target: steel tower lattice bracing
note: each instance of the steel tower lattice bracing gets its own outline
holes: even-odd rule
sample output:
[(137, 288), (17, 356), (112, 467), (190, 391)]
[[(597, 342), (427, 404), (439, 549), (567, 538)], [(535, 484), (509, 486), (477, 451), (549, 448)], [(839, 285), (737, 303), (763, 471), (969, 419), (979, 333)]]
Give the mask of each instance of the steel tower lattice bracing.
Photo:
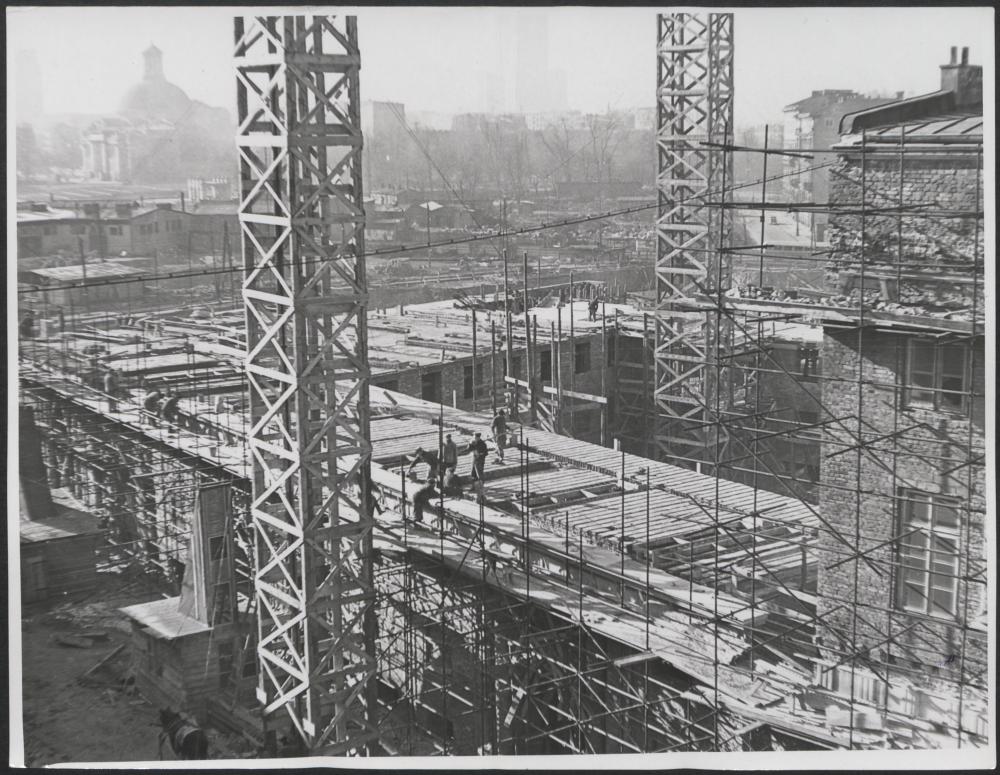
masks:
[(733, 120), (733, 14), (674, 14), (658, 15), (657, 70), (657, 125), (658, 189), (656, 283), (655, 407), (658, 415), (657, 434), (658, 455), (677, 462), (710, 463), (719, 454), (720, 424), (710, 422), (709, 413), (725, 395), (725, 371), (717, 360), (732, 338), (731, 324), (722, 316), (677, 308), (680, 302), (699, 296), (717, 296), (730, 288), (731, 260), (725, 250), (729, 243), (730, 221), (726, 208), (719, 206), (731, 177), (732, 155), (708, 144), (731, 144)]
[(244, 264), (243, 296), (247, 323), (246, 368), (250, 400), (249, 450), (253, 466), (252, 516), (256, 545), (255, 599), (258, 619), (258, 695), (268, 719), (283, 709), (310, 751), (335, 754), (361, 751), (373, 738), (374, 646), (375, 640), (366, 314), (367, 294), (364, 251), (359, 78), (360, 61), (355, 17), (280, 16), (235, 19), (235, 35), (241, 199), (239, 213)]

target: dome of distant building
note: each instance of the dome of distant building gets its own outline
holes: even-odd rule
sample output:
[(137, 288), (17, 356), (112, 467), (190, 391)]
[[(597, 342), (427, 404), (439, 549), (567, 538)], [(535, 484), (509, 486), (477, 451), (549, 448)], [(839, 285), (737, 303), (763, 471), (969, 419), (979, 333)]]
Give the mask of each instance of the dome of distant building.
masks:
[(190, 110), (191, 100), (181, 88), (167, 81), (163, 73), (163, 53), (156, 45), (152, 45), (143, 53), (144, 61), (144, 72), (143, 79), (128, 90), (121, 104), (120, 113), (139, 115), (145, 118), (158, 118), (173, 121), (179, 120)]

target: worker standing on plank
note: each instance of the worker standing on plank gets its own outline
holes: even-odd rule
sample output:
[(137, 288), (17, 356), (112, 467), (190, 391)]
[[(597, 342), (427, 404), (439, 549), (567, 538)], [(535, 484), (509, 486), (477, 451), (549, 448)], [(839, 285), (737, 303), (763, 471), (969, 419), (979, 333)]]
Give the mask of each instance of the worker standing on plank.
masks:
[(589, 320), (592, 321), (596, 321), (597, 317), (597, 312), (599, 307), (600, 301), (596, 295), (590, 302), (588, 306)]
[(161, 398), (163, 394), (158, 389), (154, 389), (145, 395), (143, 402), (143, 407), (147, 414), (147, 417), (153, 426), (158, 426), (156, 416)]
[(19, 324), (19, 333), (22, 338), (31, 338), (34, 334), (34, 313), (31, 309), (27, 309)]
[(435, 476), (439, 471), (439, 460), (437, 454), (432, 452), (426, 451), (422, 447), (418, 447), (412, 460), (407, 470), (407, 476), (411, 475), (415, 466), (422, 462), (427, 464), (429, 470), (427, 476)]
[(504, 449), (506, 445), (507, 437), (507, 420), (504, 408), (499, 408), (492, 421), (491, 427), (497, 451), (497, 460), (500, 464), (504, 464)]
[(443, 448), (441, 464), (444, 472), (450, 471), (454, 472), (457, 467), (458, 451), (451, 434), (447, 434)]
[(115, 371), (112, 367), (105, 372), (104, 379), (104, 391), (107, 396), (109, 412), (115, 412), (117, 408), (116, 398), (118, 390), (118, 379)]
[(488, 453), (488, 448), (485, 442), (482, 440), (480, 432), (475, 432), (473, 441), (467, 447), (466, 452), (471, 453), (473, 457), (471, 475), (477, 490), (477, 503), (481, 504), (484, 503), (484, 494), (483, 487), (485, 463)]

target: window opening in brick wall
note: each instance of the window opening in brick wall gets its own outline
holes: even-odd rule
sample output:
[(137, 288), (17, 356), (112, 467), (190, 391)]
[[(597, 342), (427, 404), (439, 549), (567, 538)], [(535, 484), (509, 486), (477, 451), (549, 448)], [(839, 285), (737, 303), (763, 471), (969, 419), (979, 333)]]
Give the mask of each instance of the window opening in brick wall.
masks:
[(912, 339), (908, 342), (905, 400), (907, 406), (932, 408), (952, 412), (964, 412), (967, 406), (967, 392), (969, 381), (969, 347), (965, 344), (953, 342), (944, 344), (924, 339)]
[(542, 350), (540, 353), (540, 379), (544, 382), (552, 380), (552, 359), (550, 350)]
[(432, 371), (421, 374), (421, 398), (426, 401), (439, 402), (441, 399), (441, 393), (442, 377), (440, 371)]
[(473, 369), (471, 365), (467, 365), (463, 367), (463, 398), (468, 399), (473, 398), (474, 390)]
[(957, 499), (904, 488), (899, 494), (899, 533), (900, 579), (898, 595), (898, 607), (905, 611), (940, 617), (954, 617), (958, 611), (957, 580), (959, 568), (959, 545), (960, 529)]
[(590, 370), (591, 350), (590, 342), (580, 342), (575, 344), (575, 373), (578, 374), (586, 373)]

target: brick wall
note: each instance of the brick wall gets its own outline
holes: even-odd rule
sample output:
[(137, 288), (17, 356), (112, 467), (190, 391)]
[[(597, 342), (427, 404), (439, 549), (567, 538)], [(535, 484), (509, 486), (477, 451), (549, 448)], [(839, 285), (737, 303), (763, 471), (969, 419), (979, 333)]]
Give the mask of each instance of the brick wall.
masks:
[[(480, 347), (480, 353), (476, 360), (475, 401), (466, 391), (466, 377), (474, 362), (471, 355), (413, 368), (394, 369), (373, 374), (372, 384), (423, 399), (424, 375), (441, 373), (441, 399), (446, 406), (454, 405), (463, 410), (488, 410), (491, 405), (491, 369), (498, 407), (503, 405), (505, 392), (513, 389), (504, 383), (506, 351), (500, 344), (494, 358), (495, 369), (492, 368), (488, 344)], [(602, 372), (605, 368), (605, 348), (600, 332), (575, 336), (576, 345), (589, 347), (587, 358), (589, 368), (575, 374), (576, 367), (568, 337), (563, 342), (559, 372), (563, 380), (562, 388), (584, 393), (601, 394)], [(592, 415), (599, 410), (599, 405), (590, 402), (574, 401), (564, 397), (564, 418), (568, 416), (571, 406), (576, 407), (578, 438), (598, 442), (600, 435), (599, 417), (596, 424)], [(543, 359), (551, 358), (549, 342), (539, 337), (541, 345), (532, 357), (532, 374), (534, 380), (538, 380)], [(515, 378), (523, 380), (527, 377), (526, 350), (522, 347), (513, 349)], [(570, 422), (566, 420), (563, 431), (570, 433)], [(540, 383), (547, 386), (556, 384), (550, 379)], [(557, 374), (554, 367), (551, 376)]]
[[(842, 537), (841, 542), (828, 530), (821, 530), (818, 579), (821, 642), (828, 647), (838, 643), (837, 630), (849, 641), (839, 646), (849, 652), (851, 632), (857, 626), (857, 647), (870, 646), (876, 659), (887, 659), (916, 668), (929, 680), (956, 678), (958, 656), (963, 649), (961, 623), (974, 619), (985, 610), (985, 585), (959, 580), (957, 622), (898, 611), (894, 565), (898, 560), (895, 537), (898, 525), (897, 493), (901, 487), (954, 496), (961, 500), (960, 576), (973, 574), (985, 564), (985, 471), (982, 461), (944, 473), (984, 450), (984, 351), (981, 337), (973, 349), (972, 387), (975, 395), (964, 415), (906, 407), (902, 387), (907, 336), (864, 330), (860, 358), (856, 332), (826, 332), (822, 356), (827, 375), (843, 375), (843, 380), (828, 379), (823, 386), (823, 402), (834, 417), (842, 419), (844, 425), (832, 424), (824, 434), (821, 467), (820, 513)], [(986, 642), (978, 633), (967, 632), (964, 648), (966, 674), (985, 668)], [(859, 410), (864, 420), (863, 438), (873, 440), (863, 452), (846, 448), (857, 435)], [(867, 560), (848, 559), (855, 543)], [(856, 380), (859, 373), (865, 384), (859, 392)], [(885, 645), (890, 634), (896, 638), (896, 644)], [(855, 622), (853, 599), (859, 600)]]

